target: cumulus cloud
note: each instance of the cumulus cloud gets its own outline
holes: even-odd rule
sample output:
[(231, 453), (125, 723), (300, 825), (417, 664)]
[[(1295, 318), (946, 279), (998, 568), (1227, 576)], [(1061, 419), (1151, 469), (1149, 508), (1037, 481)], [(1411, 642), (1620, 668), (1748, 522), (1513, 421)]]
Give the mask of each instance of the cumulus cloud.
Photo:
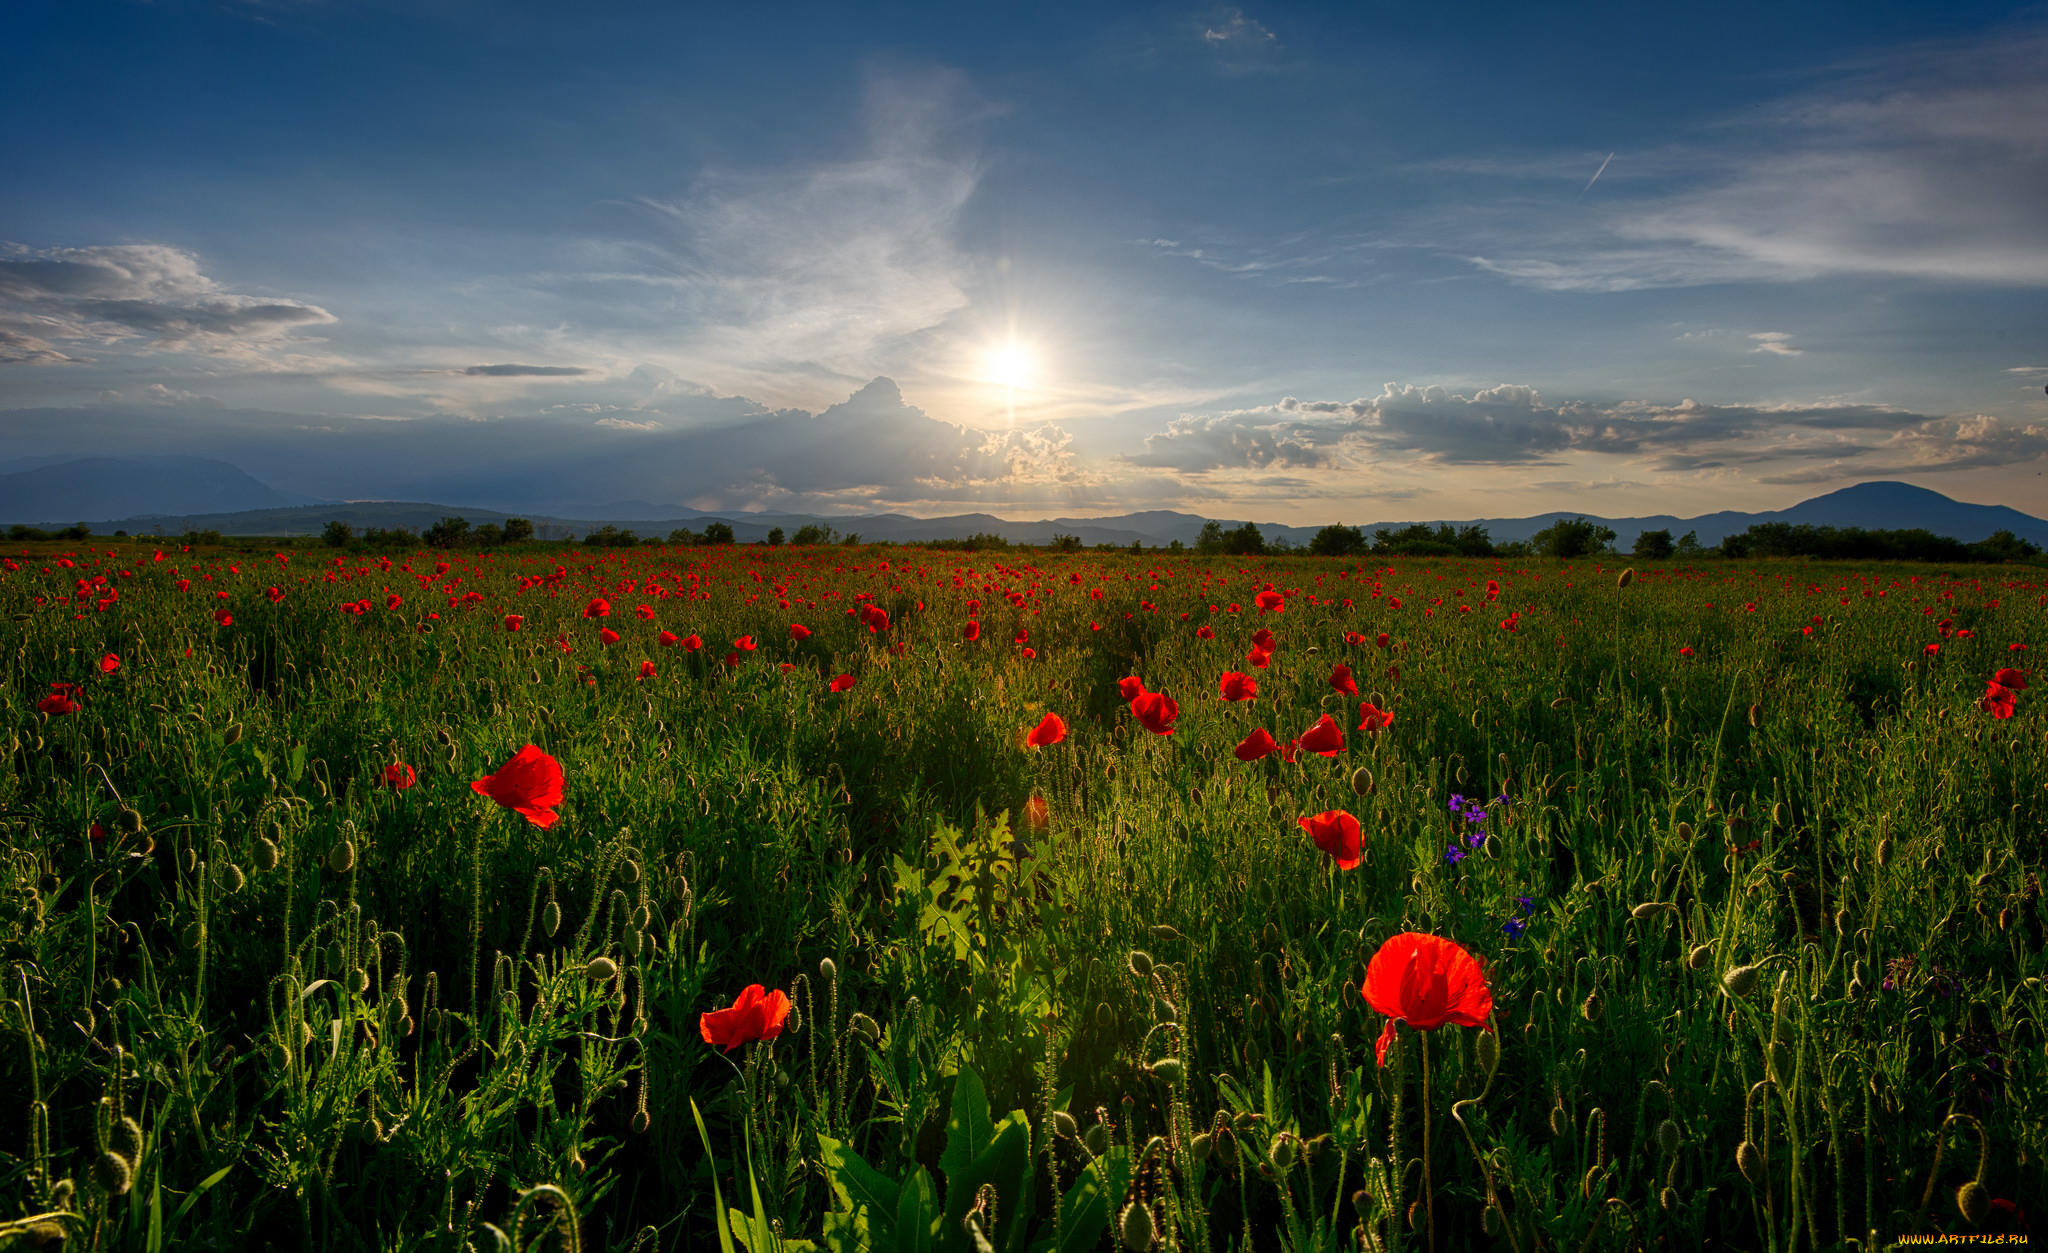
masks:
[(1572, 454), (1630, 457), (1659, 472), (1773, 468), (1774, 481), (1801, 481), (1809, 464), (1827, 463), (1826, 477), (2009, 465), (2048, 455), (2048, 426), (2012, 423), (1984, 415), (1927, 415), (1880, 405), (1710, 405), (1688, 399), (1672, 405), (1638, 400), (1605, 405), (1581, 401), (1548, 402), (1530, 386), (1505, 385), (1464, 392), (1390, 383), (1375, 397), (1338, 402), (1285, 398), (1275, 404), (1208, 415), (1183, 415), (1146, 440), (1143, 452), (1126, 459), (1133, 465), (1192, 474), (1286, 468), (1364, 468), (1393, 453), (1440, 466), (1556, 465)]
[(1591, 228), (1559, 219), (1540, 241), (1532, 234), (1499, 240), (1468, 258), (1476, 266), (1526, 285), (1557, 290), (1614, 291), (1741, 281), (1790, 281), (1842, 274), (1885, 275), (1990, 284), (2048, 283), (2048, 97), (2038, 66), (2048, 54), (2048, 35), (2001, 34), (1980, 40), (1911, 47), (1709, 134), (1704, 145), (1667, 154), (1663, 165), (1683, 188), (1622, 200)]
[(1791, 336), (1788, 332), (1753, 332), (1748, 337), (1755, 342), (1752, 352), (1786, 356), (1802, 356), (1803, 350), (1790, 344)]
[(287, 298), (257, 296), (227, 291), (202, 272), (195, 254), (163, 245), (115, 245), (37, 250), (10, 244), (0, 255), (0, 346), (13, 346), (0, 359), (51, 364), (74, 358), (51, 347), (50, 340), (72, 340), (101, 347), (135, 340), (148, 351), (195, 351), (229, 358), (258, 359), (266, 346), (277, 344), (302, 328), (335, 322), (334, 316), (318, 306)]

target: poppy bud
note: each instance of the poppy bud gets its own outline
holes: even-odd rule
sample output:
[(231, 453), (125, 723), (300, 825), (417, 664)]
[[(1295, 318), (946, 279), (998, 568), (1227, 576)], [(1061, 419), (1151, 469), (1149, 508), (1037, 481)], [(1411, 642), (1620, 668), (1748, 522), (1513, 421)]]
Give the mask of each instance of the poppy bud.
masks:
[(881, 1037), (881, 1031), (877, 1022), (865, 1013), (855, 1012), (848, 1021), (848, 1028), (865, 1039), (871, 1044), (878, 1044)]
[(1757, 965), (1744, 965), (1731, 968), (1723, 975), (1722, 984), (1725, 992), (1731, 997), (1740, 998), (1749, 994), (1755, 987), (1760, 974)]
[(1078, 1133), (1078, 1127), (1075, 1119), (1066, 1111), (1053, 1111), (1052, 1120), (1055, 1135), (1062, 1138), (1073, 1139)]
[(1773, 827), (1783, 827), (1786, 817), (1786, 811), (1782, 801), (1773, 804), (1771, 815)]
[(586, 974), (594, 980), (607, 981), (617, 977), (618, 967), (614, 961), (607, 957), (600, 956), (592, 959), (586, 966)]
[(1297, 1147), (1294, 1137), (1287, 1133), (1283, 1133), (1272, 1140), (1268, 1159), (1276, 1171), (1287, 1171), (1297, 1160)]
[(1489, 1029), (1480, 1033), (1475, 1043), (1476, 1054), (1480, 1067), (1490, 1078), (1497, 1069), (1500, 1057), (1500, 1047), (1498, 1035)]
[(1693, 838), (1694, 832), (1692, 825), (1688, 822), (1681, 821), (1674, 827), (1674, 834), (1679, 841), (1689, 844)]
[(837, 974), (836, 963), (829, 957), (821, 960), (818, 967), (820, 977), (829, 983), (836, 981)]
[(645, 1108), (636, 1111), (631, 1120), (631, 1129), (636, 1134), (645, 1134), (649, 1127), (651, 1122), (650, 1114)]
[(1692, 948), (1688, 954), (1687, 961), (1688, 967), (1693, 970), (1703, 969), (1710, 963), (1712, 956), (1712, 945), (1706, 944), (1701, 944)]
[(243, 726), (239, 723), (234, 723), (229, 726), (224, 737), (225, 744), (233, 745), (239, 742), (243, 733)]
[(1892, 840), (1887, 836), (1879, 840), (1875, 856), (1876, 863), (1881, 867), (1887, 865), (1890, 861), (1893, 847)]
[(1153, 1076), (1167, 1083), (1176, 1083), (1182, 1078), (1184, 1071), (1181, 1061), (1174, 1057), (1160, 1058), (1150, 1065), (1149, 1069)]
[(1679, 1196), (1674, 1187), (1666, 1186), (1659, 1192), (1659, 1207), (1667, 1213), (1675, 1212), (1679, 1203)]
[(117, 820), (117, 824), (125, 833), (132, 834), (139, 833), (144, 822), (140, 812), (131, 807), (124, 806), (120, 811)]
[(109, 1196), (124, 1196), (132, 1187), (133, 1166), (117, 1152), (108, 1151), (100, 1154), (93, 1167), (93, 1182)]
[(333, 848), (328, 859), (328, 864), (331, 871), (338, 874), (345, 874), (354, 868), (356, 857), (356, 849), (351, 841), (344, 840)]
[(1373, 775), (1368, 768), (1360, 766), (1351, 773), (1349, 782), (1354, 793), (1358, 795), (1366, 795), (1373, 791), (1375, 783)]
[(1583, 1018), (1590, 1022), (1597, 1022), (1604, 1011), (1604, 1003), (1596, 988), (1589, 993), (1582, 1003), (1580, 1009)]
[(1762, 711), (1759, 704), (1753, 703), (1747, 709), (1747, 719), (1750, 726), (1757, 729), (1760, 725)]
[(134, 1166), (139, 1164), (144, 1145), (143, 1133), (139, 1123), (132, 1116), (123, 1118), (110, 1127), (110, 1136), (113, 1142), (112, 1149)]
[(1504, 1219), (1502, 1211), (1497, 1205), (1489, 1204), (1484, 1210), (1482, 1216), (1482, 1229), (1489, 1237), (1498, 1238), (1503, 1227)]
[(1097, 1005), (1094, 1012), (1095, 1024), (1100, 1029), (1107, 1030), (1114, 1024), (1115, 1016), (1113, 1008), (1105, 1001)]
[(1134, 950), (1129, 954), (1128, 963), (1131, 972), (1141, 978), (1149, 977), (1153, 968), (1153, 962), (1150, 955), (1141, 950)]
[(223, 864), (220, 874), (220, 884), (227, 894), (236, 894), (246, 885), (246, 875), (239, 867), (231, 862)]
[(1979, 1182), (1972, 1180), (1961, 1185), (1956, 1194), (1956, 1204), (1962, 1215), (1973, 1225), (1981, 1225), (1988, 1216), (1991, 1199), (1987, 1191)]
[(359, 996), (364, 994), (367, 990), (369, 985), (369, 978), (365, 970), (358, 968), (349, 975), (349, 985), (353, 993)]
[(1794, 1060), (1791, 1048), (1782, 1041), (1773, 1041), (1769, 1047), (1769, 1060), (1771, 1075), (1781, 1086), (1790, 1082)]
[(637, 861), (629, 858), (621, 865), (621, 881), (630, 886), (638, 883), (641, 876), (641, 867)]
[(1552, 711), (1557, 711), (1563, 709), (1571, 703), (1570, 697), (1566, 696), (1558, 696), (1551, 701), (1549, 706)]
[(1617, 581), (1617, 588), (1628, 588), (1635, 579), (1636, 575), (1633, 568), (1626, 568), (1620, 572)]
[(1119, 1236), (1124, 1248), (1132, 1253), (1142, 1253), (1150, 1248), (1155, 1238), (1155, 1224), (1150, 1208), (1133, 1200), (1125, 1209), (1119, 1221)]
[(1570, 1120), (1561, 1101), (1554, 1105), (1549, 1116), (1549, 1124), (1554, 1137), (1563, 1137), (1571, 1128)]
[(1738, 1146), (1736, 1153), (1737, 1164), (1744, 1178), (1753, 1186), (1763, 1186), (1765, 1162), (1762, 1153), (1754, 1143), (1745, 1138)]
[(1640, 904), (1631, 909), (1631, 917), (1637, 921), (1646, 920), (1672, 907), (1666, 903), (1653, 901)]
[(1184, 938), (1182, 934), (1170, 925), (1160, 924), (1150, 928), (1154, 939), (1163, 942), (1169, 942)]
[(1673, 1119), (1666, 1118), (1656, 1127), (1655, 1138), (1659, 1149), (1668, 1157), (1676, 1154), (1680, 1146), (1681, 1134), (1679, 1127)]
[(549, 900), (544, 906), (542, 912), (542, 925), (546, 934), (550, 937), (555, 936), (561, 921), (561, 910), (557, 901)]
[(275, 843), (267, 838), (262, 838), (258, 841), (253, 860), (260, 870), (267, 872), (275, 868), (279, 860), (279, 851)]
[(624, 937), (624, 946), (628, 956), (636, 958), (640, 956), (646, 940), (645, 933), (636, 929), (628, 929)]
[(1092, 1156), (1100, 1157), (1107, 1153), (1109, 1146), (1109, 1134), (1106, 1126), (1098, 1121), (1087, 1129), (1082, 1138), (1083, 1145)]

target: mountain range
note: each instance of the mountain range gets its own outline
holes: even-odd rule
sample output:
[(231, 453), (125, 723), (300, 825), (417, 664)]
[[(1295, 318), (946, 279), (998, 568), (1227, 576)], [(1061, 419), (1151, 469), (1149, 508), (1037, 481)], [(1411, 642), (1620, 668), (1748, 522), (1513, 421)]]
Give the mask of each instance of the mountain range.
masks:
[[(0, 475), (0, 522), (52, 527), (87, 521), (94, 531), (177, 534), (196, 529), (231, 535), (316, 535), (333, 519), (355, 527), (420, 530), (447, 516), (462, 516), (474, 525), (505, 521), (502, 511), (428, 502), (320, 501), (279, 492), (226, 462), (190, 456), (39, 458)], [(1063, 533), (1089, 544), (1194, 544), (1208, 517), (1162, 509), (1107, 517), (1015, 521), (980, 512), (925, 519), (897, 513), (840, 516), (752, 511), (711, 512), (638, 500), (594, 502), (569, 517), (528, 513), (542, 538), (574, 538), (608, 524), (652, 537), (726, 520), (740, 542), (764, 540), (775, 527), (790, 536), (805, 525), (827, 526), (874, 541), (917, 542), (995, 534), (1012, 543), (1044, 545)], [(1524, 540), (1557, 521), (1581, 516), (1614, 529), (1624, 549), (1641, 530), (1691, 531), (1707, 547), (1757, 524), (1773, 522), (1873, 529), (1922, 529), (1969, 543), (2003, 530), (2048, 548), (2048, 521), (2007, 507), (1963, 502), (1901, 481), (1859, 483), (1773, 512), (1724, 511), (1687, 518), (1665, 515), (1609, 518), (1564, 510), (1517, 518), (1387, 520), (1363, 524), (1365, 533), (1416, 523), (1484, 526), (1495, 541)], [(1263, 538), (1304, 547), (1320, 528), (1258, 522)], [(1242, 519), (1217, 519), (1227, 530), (1242, 525)]]

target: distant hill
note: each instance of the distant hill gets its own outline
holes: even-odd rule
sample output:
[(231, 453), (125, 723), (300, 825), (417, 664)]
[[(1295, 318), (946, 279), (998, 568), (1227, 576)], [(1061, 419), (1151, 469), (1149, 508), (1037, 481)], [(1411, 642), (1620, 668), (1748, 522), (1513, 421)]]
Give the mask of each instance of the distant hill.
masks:
[(281, 493), (226, 462), (195, 457), (152, 456), (144, 457), (86, 457), (55, 462), (0, 475), (0, 522), (67, 526), (82, 520), (180, 514), (221, 514), (313, 504), (316, 498)]
[[(423, 530), (445, 516), (464, 516), (473, 526), (505, 521), (504, 511), (426, 502), (352, 502), (313, 504), (288, 499), (226, 463), (191, 458), (81, 459), (0, 477), (0, 522), (20, 520), (46, 525), (88, 520), (97, 532), (178, 533), (197, 528), (229, 535), (306, 535), (319, 533), (331, 519), (364, 528)], [(1044, 545), (1061, 533), (1095, 544), (1163, 546), (1175, 540), (1192, 546), (1208, 519), (1196, 514), (1157, 510), (1107, 517), (1015, 521), (980, 512), (923, 519), (899, 513), (830, 516), (777, 512), (711, 512), (641, 501), (617, 501), (597, 506), (584, 518), (527, 513), (542, 538), (576, 538), (607, 524), (648, 537), (663, 537), (679, 527), (701, 532), (709, 521), (728, 521), (740, 542), (762, 541), (774, 527), (791, 536), (804, 525), (826, 526), (871, 540), (912, 543), (994, 533), (1013, 543)], [(1703, 546), (1715, 546), (1726, 536), (1766, 522), (1874, 529), (1921, 529), (1970, 543), (2004, 529), (2048, 549), (2048, 521), (2009, 508), (1960, 502), (1934, 491), (1899, 482), (1868, 482), (1809, 499), (1784, 510), (1751, 513), (1727, 511), (1697, 516), (1602, 517), (1565, 510), (1521, 518), (1415, 519), (1365, 524), (1365, 533), (1422, 523), (1484, 526), (1494, 541), (1525, 540), (1559, 520), (1581, 516), (1614, 529), (1624, 551), (1644, 530), (1669, 530), (1675, 538), (1692, 531)], [(120, 512), (85, 508), (85, 502), (115, 494), (111, 484), (133, 480), (139, 473), (166, 481), (147, 485), (157, 502), (181, 490), (203, 500), (234, 496), (237, 507)], [(1305, 547), (1320, 527), (1257, 523), (1264, 539)], [(62, 505), (27, 508), (10, 492), (55, 493)], [(1242, 525), (1241, 519), (1215, 519), (1228, 530)], [(252, 497), (275, 502), (265, 507), (243, 503)]]

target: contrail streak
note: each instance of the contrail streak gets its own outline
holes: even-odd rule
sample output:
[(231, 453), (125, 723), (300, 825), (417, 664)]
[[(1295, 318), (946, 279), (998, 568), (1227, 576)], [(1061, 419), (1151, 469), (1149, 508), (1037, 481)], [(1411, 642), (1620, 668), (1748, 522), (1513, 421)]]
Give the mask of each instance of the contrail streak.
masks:
[(1583, 196), (1597, 180), (1611, 161), (1615, 153), (1611, 151), (1597, 169), (1592, 177), (1582, 190), (1581, 195)]

